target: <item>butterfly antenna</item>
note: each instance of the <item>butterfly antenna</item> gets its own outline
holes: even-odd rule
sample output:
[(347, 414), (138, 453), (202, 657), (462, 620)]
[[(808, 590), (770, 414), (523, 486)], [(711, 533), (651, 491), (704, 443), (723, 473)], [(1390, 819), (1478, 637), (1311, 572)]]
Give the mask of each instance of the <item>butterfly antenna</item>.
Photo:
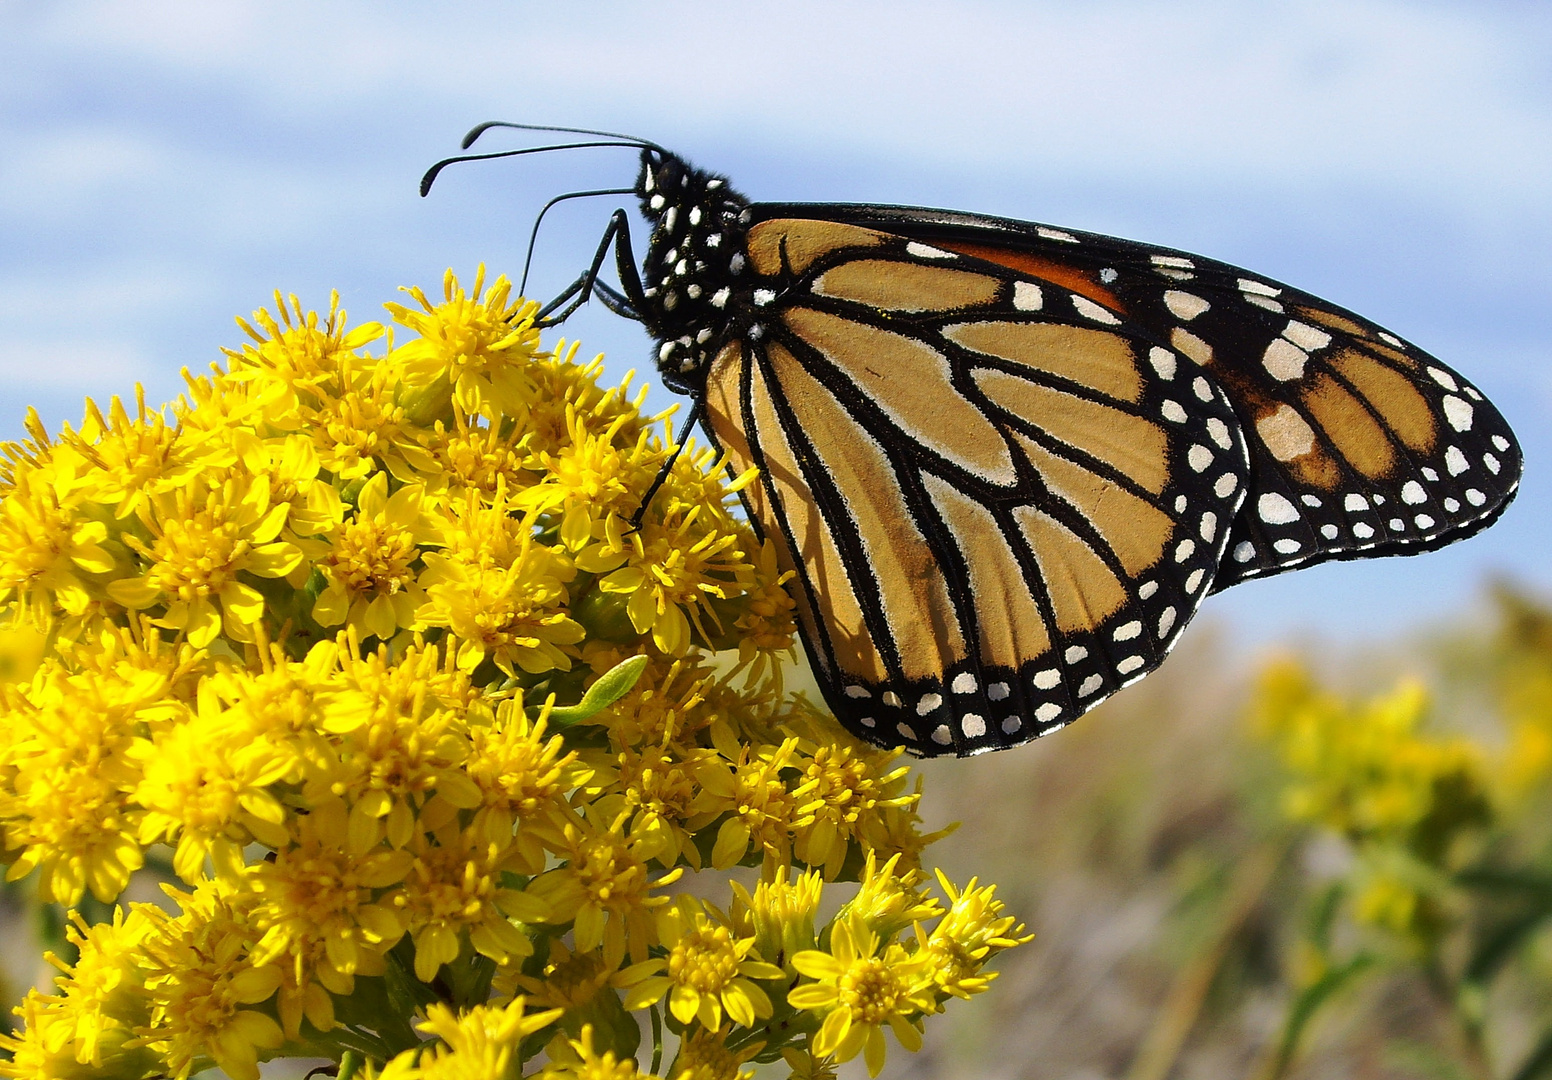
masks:
[(621, 140), (641, 148), (653, 149), (664, 153), (663, 148), (648, 140), (626, 134), (600, 130), (496, 121), (490, 121), (478, 125), (467, 133), (461, 143), (461, 149), (467, 149), (485, 132), (493, 128), (502, 128), (529, 131), (540, 131), (567, 134), (588, 135)]
[(429, 193), (430, 188), (441, 171), (449, 165), (469, 161), (491, 160), (561, 150), (598, 147), (624, 147), (641, 150), (642, 144), (638, 142), (604, 141), (588, 141), (548, 145), (482, 154), (452, 156), (435, 163), (422, 178), (420, 185), (420, 193), (423, 197)]
[(539, 213), (532, 228), (521, 280), (518, 291), (518, 295), (525, 295), (526, 283), (530, 269), (538, 233), (544, 217), (550, 209), (559, 203), (567, 200), (608, 195), (627, 195), (634, 194), (634, 188), (617, 188), (576, 192), (559, 195), (548, 201)]
[(653, 498), (667, 479), (676, 460), (686, 443), (687, 438), (695, 425), (701, 419), (703, 408), (701, 398), (696, 398), (689, 413), (680, 429), (679, 436), (671, 453), (645, 494), (638, 508), (630, 520), (630, 527), (633, 532), (638, 529)]

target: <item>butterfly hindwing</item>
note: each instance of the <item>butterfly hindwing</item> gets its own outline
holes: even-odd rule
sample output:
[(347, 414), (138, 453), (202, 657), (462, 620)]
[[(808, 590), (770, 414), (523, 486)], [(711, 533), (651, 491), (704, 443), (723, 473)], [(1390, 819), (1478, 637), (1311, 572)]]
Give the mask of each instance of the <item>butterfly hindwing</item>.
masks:
[(908, 238), (832, 222), (792, 219), (757, 224), (747, 238), (758, 318), (722, 349), (708, 372), (705, 399), (711, 430), (738, 470), (756, 464), (762, 476), (745, 494), (747, 509), (796, 576), (800, 626), (827, 700), (847, 726), (866, 739), (921, 754), (970, 753), (1013, 745), (1070, 721), (1108, 694), (1156, 667), (1211, 586), (1249, 477), (1246, 448), (1235, 414), (1214, 380), (1132, 321), (1079, 293)]
[[(1214, 589), (1323, 560), (1422, 552), (1467, 536), (1493, 521), (1513, 496), (1520, 472), (1520, 452), (1505, 421), (1469, 381), (1428, 354), (1357, 315), (1267, 278), (1201, 257), (1109, 237), (1002, 219), (905, 208), (825, 206), (825, 214), (1004, 266), (1048, 286), (1066, 289), (1124, 317), (1155, 341), (1184, 356), (1226, 392), (1244, 431), (1251, 462), (1250, 492), (1236, 519)], [(762, 215), (800, 214), (805, 208), (761, 206)]]

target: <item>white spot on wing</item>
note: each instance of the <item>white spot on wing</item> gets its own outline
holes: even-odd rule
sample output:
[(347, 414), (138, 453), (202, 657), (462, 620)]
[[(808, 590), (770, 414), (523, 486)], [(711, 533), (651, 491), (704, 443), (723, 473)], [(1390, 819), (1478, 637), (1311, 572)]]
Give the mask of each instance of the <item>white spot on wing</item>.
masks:
[(1109, 325), (1116, 325), (1120, 323), (1120, 319), (1106, 308), (1079, 294), (1074, 293), (1070, 295), (1075, 309), (1082, 315), (1094, 321)]
[(1271, 524), (1289, 524), (1299, 520), (1299, 514), (1295, 506), (1280, 493), (1270, 492), (1260, 495), (1257, 506), (1258, 514), (1264, 522)]
[(1130, 640), (1140, 636), (1142, 629), (1141, 621), (1133, 620), (1121, 626), (1114, 632), (1113, 639), (1118, 642)]
[(1173, 379), (1176, 371), (1176, 356), (1168, 350), (1154, 345), (1150, 350), (1149, 355), (1150, 364), (1161, 378), (1167, 380)]
[(1473, 407), (1462, 398), (1447, 394), (1443, 400), (1443, 407), (1446, 418), (1453, 429), (1459, 432), (1464, 432), (1470, 430), (1473, 420)]
[(1238, 287), (1243, 293), (1261, 295), (1272, 297), (1280, 296), (1281, 290), (1275, 287), (1254, 280), (1240, 278), (1238, 282)]
[(1103, 680), (1100, 675), (1094, 674), (1085, 679), (1079, 688), (1079, 697), (1086, 697), (1090, 696), (1102, 688), (1103, 684)]
[(1242, 563), (1249, 562), (1254, 556), (1255, 552), (1253, 544), (1248, 541), (1242, 541), (1234, 547), (1233, 556), (1236, 561)]
[(923, 695), (919, 701), (916, 710), (919, 716), (926, 716), (941, 706), (943, 702), (942, 696), (934, 693)]
[(1013, 297), (1013, 305), (1015, 309), (1023, 311), (1039, 311), (1043, 304), (1043, 294), (1041, 288), (1034, 283), (1017, 280), (1014, 284)]
[(1060, 672), (1056, 669), (1046, 669), (1035, 674), (1032, 678), (1032, 683), (1037, 689), (1046, 690), (1055, 688), (1060, 682)]
[(1190, 321), (1209, 309), (1210, 303), (1199, 296), (1179, 290), (1167, 290), (1164, 294), (1164, 301), (1167, 308), (1175, 317), (1184, 321)]
[(971, 738), (977, 738), (983, 736), (986, 731), (986, 724), (984, 718), (977, 714), (966, 714), (961, 721), (961, 725), (964, 735)]
[(1430, 376), (1440, 385), (1452, 392), (1458, 390), (1458, 385), (1455, 379), (1450, 373), (1439, 368), (1430, 366), (1427, 370)]
[(1117, 672), (1123, 675), (1129, 674), (1143, 666), (1145, 662), (1144, 658), (1140, 655), (1133, 655), (1124, 659), (1117, 664)]
[(1188, 449), (1187, 460), (1193, 471), (1201, 472), (1211, 465), (1213, 458), (1211, 451), (1199, 444), (1194, 444)]
[(1049, 723), (1061, 715), (1062, 709), (1060, 705), (1051, 702), (1047, 702), (1039, 707), (1035, 713), (1035, 718), (1042, 723)]
[(1046, 227), (1037, 227), (1037, 235), (1045, 239), (1071, 243), (1078, 243), (1077, 238), (1069, 233), (1059, 230)]
[(955, 694), (967, 694), (974, 693), (977, 688), (977, 682), (973, 674), (964, 671), (953, 678), (951, 688)]
[(1068, 664), (1075, 664), (1085, 659), (1088, 655), (1087, 647), (1080, 645), (1069, 646), (1065, 653), (1065, 659)]
[(1282, 335), (1297, 346), (1306, 351), (1314, 351), (1324, 347), (1331, 342), (1331, 334), (1296, 320), (1290, 320)]
[(907, 244), (907, 253), (918, 258), (935, 259), (952, 259), (957, 257), (955, 253), (918, 242), (912, 241)]
[(1281, 381), (1297, 380), (1303, 376), (1305, 366), (1309, 358), (1306, 352), (1284, 338), (1277, 338), (1264, 350), (1263, 365), (1269, 374)]
[(1188, 418), (1184, 409), (1178, 402), (1171, 400), (1166, 400), (1161, 407), (1161, 412), (1165, 419), (1175, 423), (1182, 423)]

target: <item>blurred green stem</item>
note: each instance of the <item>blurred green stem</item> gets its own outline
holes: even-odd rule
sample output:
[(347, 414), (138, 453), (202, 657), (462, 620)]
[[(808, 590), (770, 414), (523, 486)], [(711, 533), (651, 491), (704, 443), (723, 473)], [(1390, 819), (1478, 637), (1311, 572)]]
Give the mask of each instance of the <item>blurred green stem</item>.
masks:
[(1290, 848), (1290, 840), (1284, 839), (1263, 846), (1241, 862), (1232, 880), (1222, 920), (1200, 952), (1179, 971), (1127, 1074), (1127, 1080), (1166, 1080), (1199, 1015), (1209, 991), (1244, 924), (1260, 904), (1278, 867), (1282, 864)]

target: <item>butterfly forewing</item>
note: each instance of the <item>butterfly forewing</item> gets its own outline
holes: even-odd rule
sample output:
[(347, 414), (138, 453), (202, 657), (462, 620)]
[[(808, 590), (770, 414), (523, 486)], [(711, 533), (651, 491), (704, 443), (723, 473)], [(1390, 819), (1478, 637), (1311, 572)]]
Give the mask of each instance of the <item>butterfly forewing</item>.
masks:
[[(1513, 498), (1522, 462), (1512, 434), (1501, 416), (1466, 379), (1423, 351), (1361, 317), (1298, 290), (1234, 267), (1182, 252), (1024, 222), (923, 210), (871, 207), (825, 207), (827, 214), (1011, 269), (1045, 288), (1064, 289), (1124, 318), (1152, 342), (1169, 347), (1226, 392), (1243, 429), (1251, 460), (1250, 494), (1239, 511), (1214, 589), (1325, 559), (1421, 552), (1459, 539), (1489, 524)], [(801, 207), (762, 207), (765, 214), (799, 214)]]
[(926, 755), (976, 752), (1020, 743), (1071, 720), (1114, 690), (1155, 668), (1211, 586), (1248, 479), (1247, 450), (1234, 412), (1213, 379), (1115, 308), (1051, 280), (880, 231), (820, 220), (766, 220), (747, 237), (758, 317), (710, 365), (705, 398), (712, 431), (738, 470), (756, 464), (762, 477), (745, 495), (748, 510), (796, 576), (800, 625), (827, 700), (850, 729), (872, 741)]

